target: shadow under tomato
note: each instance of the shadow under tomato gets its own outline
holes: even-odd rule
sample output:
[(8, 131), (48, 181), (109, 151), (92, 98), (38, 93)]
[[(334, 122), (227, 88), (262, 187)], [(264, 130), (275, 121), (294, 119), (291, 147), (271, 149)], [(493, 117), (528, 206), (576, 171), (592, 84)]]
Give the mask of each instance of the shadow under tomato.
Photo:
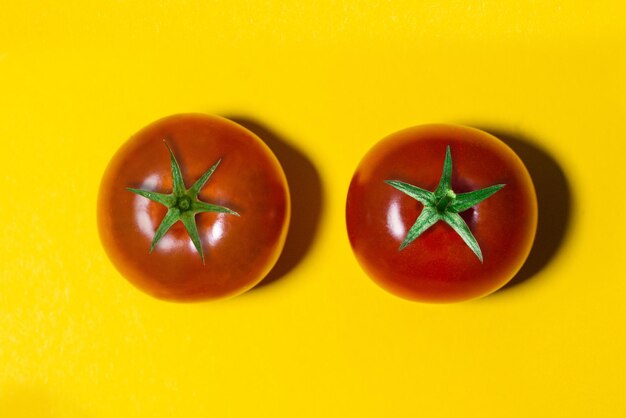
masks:
[(275, 154), (283, 169), (289, 186), (291, 199), (291, 220), (283, 251), (274, 267), (270, 272), (255, 288), (259, 288), (274, 282), (287, 274), (305, 257), (311, 246), (318, 228), (321, 213), (323, 205), (323, 196), (320, 176), (311, 161), (300, 151), (290, 145), (283, 137), (259, 122), (251, 118), (231, 115), (226, 117), (250, 130), (263, 140)]
[(572, 198), (570, 185), (564, 172), (555, 159), (528, 138), (502, 130), (481, 127), (481, 129), (499, 138), (515, 151), (527, 167), (535, 187), (538, 201), (538, 220), (537, 231), (533, 246), (527, 260), (515, 277), (500, 290), (501, 291), (511, 288), (532, 278), (548, 265), (556, 255), (563, 244), (569, 228), (571, 219)]

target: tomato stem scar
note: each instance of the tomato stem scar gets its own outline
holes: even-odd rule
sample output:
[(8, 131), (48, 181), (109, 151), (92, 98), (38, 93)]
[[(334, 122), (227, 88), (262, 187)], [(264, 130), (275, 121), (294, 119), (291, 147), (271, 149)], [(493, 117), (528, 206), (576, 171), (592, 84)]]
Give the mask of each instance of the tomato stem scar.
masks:
[(463, 240), (479, 259), (482, 264), (483, 256), (479, 245), (469, 228), (459, 213), (469, 209), (491, 196), (504, 187), (503, 183), (466, 193), (456, 194), (451, 188), (452, 160), (450, 146), (447, 146), (442, 174), (437, 189), (433, 192), (418, 187), (414, 185), (397, 180), (385, 180), (386, 183), (422, 203), (424, 207), (417, 219), (406, 235), (399, 249), (402, 250), (416, 239), (425, 231), (441, 220), (448, 224)]

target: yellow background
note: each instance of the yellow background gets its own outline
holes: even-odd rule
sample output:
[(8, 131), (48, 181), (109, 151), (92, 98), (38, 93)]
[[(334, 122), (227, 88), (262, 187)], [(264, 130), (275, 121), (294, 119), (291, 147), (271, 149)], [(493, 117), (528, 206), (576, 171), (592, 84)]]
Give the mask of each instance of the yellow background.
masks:
[[(626, 415), (626, 278), (623, 273), (626, 227), (623, 183), (626, 121), (626, 8), (621, 1), (352, 1), (342, 0), (224, 1), (56, 1), (0, 2), (0, 344), (0, 417), (8, 417), (504, 417), (621, 417)], [(151, 121), (170, 114), (191, 111), (217, 114), (245, 121), (286, 149), (294, 184), (311, 187), (292, 191), (300, 206), (298, 232), (314, 234), (294, 239), (286, 274), (240, 297), (211, 303), (175, 304), (155, 300), (134, 289), (112, 267), (100, 246), (95, 221), (97, 187), (108, 160), (125, 139)], [(563, 228), (543, 227), (548, 254), (535, 254), (537, 271), (526, 280), (480, 300), (450, 305), (415, 304), (386, 294), (364, 275), (351, 253), (344, 226), (345, 197), (352, 172), (364, 152), (383, 136), (409, 126), (432, 122), (462, 123), (502, 132), (538, 158), (535, 174), (541, 176), (541, 160), (556, 179), (545, 179), (544, 214)]]

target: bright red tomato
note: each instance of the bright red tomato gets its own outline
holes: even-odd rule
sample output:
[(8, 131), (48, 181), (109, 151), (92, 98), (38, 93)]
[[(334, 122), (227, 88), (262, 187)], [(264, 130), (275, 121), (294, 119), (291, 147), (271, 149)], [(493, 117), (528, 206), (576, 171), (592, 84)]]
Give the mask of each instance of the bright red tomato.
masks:
[(98, 223), (101, 240), (110, 259), (123, 276), (140, 289), (158, 298), (179, 301), (205, 300), (237, 295), (255, 286), (270, 270), (281, 253), (289, 224), (290, 208), (289, 191), (284, 173), (273, 153), (257, 136), (236, 123), (219, 117), (196, 114), (184, 114), (167, 117), (151, 124), (130, 138), (113, 157), (103, 176), (98, 201)]
[(480, 130), (461, 126), (441, 125), (423, 125), (403, 130), (380, 141), (366, 154), (355, 171), (347, 196), (346, 217), (349, 240), (358, 261), (367, 274), (380, 286), (394, 294), (408, 299), (429, 302), (451, 302), (472, 299), (491, 293), (507, 283), (521, 267), (530, 252), (537, 226), (537, 201), (531, 178), (523, 163), (511, 149), (498, 139)]

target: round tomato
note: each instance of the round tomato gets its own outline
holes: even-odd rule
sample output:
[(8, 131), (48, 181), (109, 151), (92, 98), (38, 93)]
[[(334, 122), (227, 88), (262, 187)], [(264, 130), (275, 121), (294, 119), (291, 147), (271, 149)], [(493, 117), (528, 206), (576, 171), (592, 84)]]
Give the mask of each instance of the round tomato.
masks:
[(447, 125), (425, 125), (407, 129), (391, 135), (378, 143), (367, 153), (358, 166), (350, 184), (346, 207), (347, 231), (352, 248), (360, 265), (374, 281), (389, 292), (408, 299), (429, 302), (449, 302), (466, 300), (486, 295), (500, 288), (516, 274), (529, 254), (534, 239), (537, 222), (537, 201), (531, 178), (523, 163), (511, 149), (498, 139), (482, 131), (468, 127)]
[(113, 157), (104, 174), (100, 188), (98, 204), (98, 225), (102, 243), (113, 264), (136, 287), (158, 298), (179, 301), (204, 300), (237, 295), (255, 286), (270, 270), (281, 253), (288, 227), (290, 212), (289, 191), (284, 173), (273, 153), (257, 136), (236, 123), (219, 117), (196, 114), (182, 114), (164, 118), (149, 125), (130, 138)]

